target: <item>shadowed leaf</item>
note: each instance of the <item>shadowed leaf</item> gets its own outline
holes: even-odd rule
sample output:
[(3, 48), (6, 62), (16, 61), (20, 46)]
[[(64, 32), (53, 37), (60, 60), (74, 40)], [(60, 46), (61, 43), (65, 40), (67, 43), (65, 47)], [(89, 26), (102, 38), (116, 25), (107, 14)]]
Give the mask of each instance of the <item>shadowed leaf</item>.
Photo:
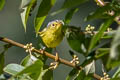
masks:
[(91, 75), (86, 75), (84, 71), (82, 71), (84, 70), (80, 71), (78, 75), (74, 80), (92, 80), (92, 79)]
[(79, 71), (78, 70), (74, 68), (75, 69), (72, 69), (66, 78), (66, 80), (70, 80), (76, 77)]
[(66, 34), (67, 40), (71, 48), (76, 51), (80, 53), (83, 53), (84, 49), (83, 51), (81, 47), (82, 47), (82, 44), (84, 40), (85, 36), (81, 30), (79, 29), (81, 28), (73, 27), (71, 26), (70, 28), (69, 26), (66, 32)]
[(111, 18), (107, 20), (100, 26), (99, 31), (96, 35), (95, 34), (91, 40), (90, 45), (88, 51), (89, 52), (93, 49), (98, 41), (99, 40), (100, 40), (103, 35), (105, 30), (112, 24), (113, 20), (113, 18)]
[[(35, 7), (36, 6), (37, 0), (29, 0), (25, 2), (25, 1), (22, 0), (22, 3), (21, 3), (21, 19), (22, 19), (22, 23), (23, 23), (24, 29), (26, 33), (26, 25), (27, 25), (27, 20), (28, 20), (28, 18), (31, 15), (31, 12)], [(25, 3), (26, 3), (26, 4)], [(25, 4), (25, 5), (24, 4)]]
[(63, 11), (68, 8), (71, 8), (81, 5), (81, 4), (86, 2), (90, 0), (65, 0), (61, 8), (62, 9), (60, 9), (57, 11), (52, 13), (51, 15), (54, 15), (59, 13)]
[(26, 67), (27, 66), (31, 65), (33, 62), (31, 58), (30, 59), (30, 55), (27, 56), (21, 61), (21, 65)]
[(4, 52), (0, 53), (0, 76), (3, 72), (4, 64)]
[[(28, 66), (18, 73), (17, 75), (20, 75), (24, 73), (32, 73), (38, 72), (38, 69), (40, 73), (42, 66), (43, 68), (43, 64), (41, 60), (36, 60), (38, 61), (35, 61), (32, 65)], [(32, 71), (33, 72), (31, 72), (31, 71)]]
[(78, 11), (78, 8), (73, 8), (75, 9), (70, 9), (66, 15), (65, 18), (64, 22), (66, 23), (64, 24), (69, 24), (71, 20), (73, 15)]
[(37, 15), (35, 19), (35, 30), (37, 34), (39, 30), (47, 16), (50, 10), (54, 5), (56, 1), (57, 0), (43, 0), (40, 5), (38, 10)]
[(110, 5), (106, 5), (106, 6), (98, 8), (95, 12), (90, 13), (85, 19), (85, 21), (87, 21), (95, 19), (103, 19), (111, 17), (107, 14), (106, 14), (109, 9), (110, 11), (111, 7)]
[(5, 72), (11, 74), (12, 75), (16, 75), (17, 74), (24, 69), (24, 67), (20, 65), (16, 64), (8, 64), (4, 69)]

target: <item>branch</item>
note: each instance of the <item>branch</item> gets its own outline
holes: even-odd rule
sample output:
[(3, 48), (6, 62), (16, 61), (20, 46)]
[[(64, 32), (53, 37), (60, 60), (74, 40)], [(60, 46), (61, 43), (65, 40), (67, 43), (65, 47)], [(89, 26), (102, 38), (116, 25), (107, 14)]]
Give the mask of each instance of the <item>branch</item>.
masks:
[[(2, 41), (10, 44), (14, 46), (20, 47), (25, 49), (24, 46), (26, 46), (22, 44), (9, 39), (8, 38), (0, 37), (0, 41)], [(47, 51), (41, 50), (33, 49), (32, 52), (35, 52), (46, 56), (54, 60), (55, 60), (55, 56), (50, 53), (46, 52)], [(79, 69), (80, 70), (83, 68), (79, 66), (79, 67), (74, 64), (69, 62), (70, 61), (64, 60), (66, 59), (59, 58), (59, 62), (68, 66)], [(95, 78), (99, 80), (101, 79), (101, 76), (98, 75), (94, 73), (93, 76)]]

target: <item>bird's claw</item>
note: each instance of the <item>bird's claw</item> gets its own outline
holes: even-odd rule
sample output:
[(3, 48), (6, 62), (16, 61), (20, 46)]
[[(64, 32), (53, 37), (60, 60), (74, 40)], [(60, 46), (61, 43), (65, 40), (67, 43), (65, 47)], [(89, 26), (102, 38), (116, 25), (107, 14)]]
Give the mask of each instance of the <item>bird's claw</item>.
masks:
[(60, 62), (53, 62), (51, 63), (50, 64), (49, 70), (50, 69), (56, 69), (58, 67), (59, 63)]
[(59, 59), (58, 53), (56, 51), (55, 62), (52, 62), (50, 65), (49, 69), (56, 69), (58, 67), (59, 63), (58, 61)]

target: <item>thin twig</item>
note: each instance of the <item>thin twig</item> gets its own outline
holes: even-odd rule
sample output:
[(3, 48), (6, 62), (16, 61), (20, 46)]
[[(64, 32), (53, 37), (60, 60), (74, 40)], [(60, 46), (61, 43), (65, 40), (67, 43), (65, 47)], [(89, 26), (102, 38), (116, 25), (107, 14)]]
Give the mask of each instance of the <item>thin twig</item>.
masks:
[[(9, 39), (8, 38), (0, 37), (0, 41), (2, 41), (10, 44), (14, 46), (20, 47), (25, 49), (24, 46), (26, 46), (22, 44)], [(48, 52), (41, 50), (33, 49), (32, 51), (46, 56), (54, 60), (55, 60), (55, 56), (51, 54)], [(68, 66), (79, 69), (82, 69), (82, 67), (78, 67), (74, 64), (69, 62), (70, 61), (64, 60), (66, 59), (59, 58), (59, 62)], [(93, 74), (93, 77), (99, 80), (101, 79), (101, 76), (97, 75), (98, 74)]]

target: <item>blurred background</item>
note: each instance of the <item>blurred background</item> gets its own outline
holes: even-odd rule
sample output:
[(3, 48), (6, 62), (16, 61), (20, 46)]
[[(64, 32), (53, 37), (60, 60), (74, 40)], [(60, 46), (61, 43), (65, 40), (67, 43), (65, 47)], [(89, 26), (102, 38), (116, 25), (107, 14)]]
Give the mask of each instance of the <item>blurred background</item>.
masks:
[[(37, 43), (34, 27), (34, 21), (35, 11), (31, 17), (29, 17), (29, 18), (27, 26), (27, 30), (26, 33), (25, 33), (21, 19), (20, 14), (20, 6), (21, 0), (6, 0), (5, 6), (1, 12), (0, 10), (0, 36), (5, 37), (6, 37), (13, 40), (23, 44), (31, 43), (35, 46)], [(79, 6), (79, 11), (74, 15), (70, 24), (71, 25), (73, 25), (77, 27), (82, 27), (83, 30), (88, 24), (89, 24), (93, 26), (99, 27), (101, 20), (92, 21), (88, 22), (84, 22), (84, 17), (88, 15), (88, 13), (92, 12), (96, 9), (97, 5), (92, 0), (91, 2), (83, 4), (84, 5)], [(14, 46), (8, 50), (5, 54), (6, 63), (5, 63), (6, 65), (10, 63), (17, 63), (19, 64), (24, 57), (28, 55), (29, 54), (25, 52), (24, 49), (18, 47), (14, 47)], [(65, 80), (66, 75), (69, 73), (72, 68), (69, 67), (64, 65), (60, 65), (55, 71), (54, 69), (54, 80)], [(61, 44), (57, 47), (57, 51), (58, 51), (60, 57), (69, 60), (73, 59), (72, 58), (69, 54), (68, 52), (71, 48), (68, 45), (65, 38), (64, 39)], [(42, 28), (46, 26), (48, 22), (58, 19), (59, 20), (63, 20), (66, 14), (67, 10), (65, 11), (53, 16), (49, 15), (46, 19), (42, 27)], [(50, 12), (51, 13), (61, 8), (62, 4), (63, 4), (64, 0), (57, 0), (56, 4), (55, 5)], [(84, 59), (83, 55), (77, 54), (79, 56), (80, 62), (81, 64)], [(0, 42), (0, 51), (2, 51), (3, 47), (2, 49), (3, 42)], [(48, 60), (47, 62), (49, 65), (49, 63), (54, 60)], [(92, 4), (89, 4), (90, 3)]]

